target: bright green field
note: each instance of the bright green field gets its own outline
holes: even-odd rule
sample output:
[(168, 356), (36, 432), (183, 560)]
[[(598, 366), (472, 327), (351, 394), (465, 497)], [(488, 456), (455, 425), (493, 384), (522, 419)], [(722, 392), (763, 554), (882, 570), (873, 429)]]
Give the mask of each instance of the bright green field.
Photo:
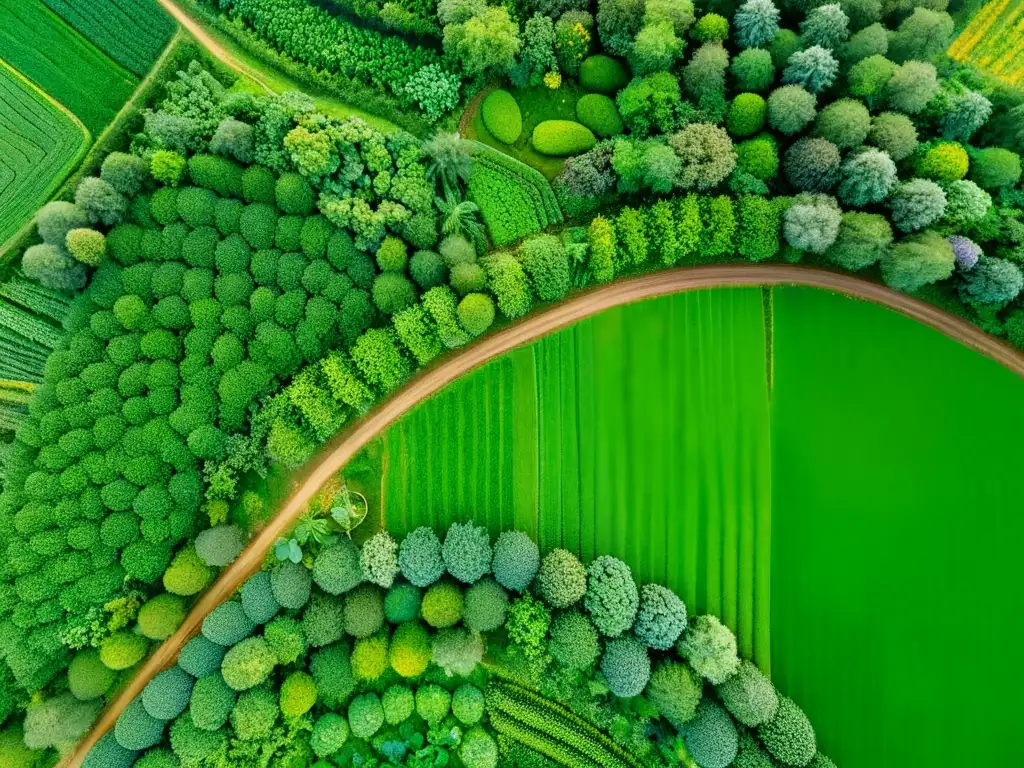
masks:
[(810, 289), (785, 288), (772, 291), (772, 393), (768, 393), (762, 296), (758, 289), (714, 290), (649, 301), (600, 315), (496, 361), (448, 388), (393, 427), (385, 436), (384, 506), (389, 527), (396, 531), (473, 515), (494, 530), (514, 525), (538, 535), (545, 549), (565, 545), (586, 557), (608, 552), (628, 560), (640, 580), (664, 582), (679, 591), (693, 611), (717, 612), (737, 630), (742, 645), (811, 716), (823, 750), (844, 768), (930, 768), (951, 761), (973, 766), (1023, 765), (1024, 743), (1011, 737), (1024, 706), (1024, 668), (1015, 652), (1024, 630), (1024, 611), (1015, 556), (1024, 536), (1015, 435), (1024, 434), (1024, 383), (996, 365), (931, 330), (884, 309)]

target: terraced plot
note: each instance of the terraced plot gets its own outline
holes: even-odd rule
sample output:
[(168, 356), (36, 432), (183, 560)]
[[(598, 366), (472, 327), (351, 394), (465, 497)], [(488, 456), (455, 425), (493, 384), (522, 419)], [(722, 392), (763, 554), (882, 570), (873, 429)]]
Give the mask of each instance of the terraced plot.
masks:
[(96, 48), (43, 5), (41, 0), (19, 0), (0, 4), (0, 48), (6, 61), (75, 114), (94, 135), (98, 135), (131, 95), (138, 80)]
[(84, 126), (0, 59), (0, 245), (13, 235), (49, 197), (80, 160), (89, 143), (89, 135)]
[(167, 44), (176, 27), (174, 22), (155, 0), (42, 0), (49, 8), (120, 65), (140, 77), (145, 75)]
[(1011, 84), (1019, 84), (1024, 77), (1024, 3), (1020, 0), (991, 0), (976, 15), (948, 49), (949, 56), (959, 61), (969, 62)]

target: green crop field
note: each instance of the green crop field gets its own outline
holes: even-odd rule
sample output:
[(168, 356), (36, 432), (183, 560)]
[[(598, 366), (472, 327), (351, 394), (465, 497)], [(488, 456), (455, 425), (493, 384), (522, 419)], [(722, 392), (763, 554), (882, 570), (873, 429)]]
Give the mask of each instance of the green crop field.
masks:
[(98, 135), (133, 92), (137, 79), (97, 49), (37, 0), (25, 0), (0, 4), (0, 48), (6, 61), (75, 114), (94, 135)]
[(144, 76), (158, 57), (174, 32), (176, 25), (169, 15), (153, 0), (43, 0), (48, 7), (119, 64), (140, 77)]
[(0, 60), (0, 243), (5, 241), (18, 230), (63, 180), (80, 159), (89, 142), (89, 135), (81, 124), (61, 109), (46, 96)]
[(767, 570), (770, 541), (765, 517), (770, 509), (768, 407), (761, 291), (753, 288), (685, 294), (609, 311), (491, 363), (411, 413), (386, 435), (385, 506), (389, 528), (399, 532), (426, 523), (441, 526), (474, 510), (487, 510), (486, 523), (495, 532), (512, 524), (536, 536), (544, 549), (564, 546), (588, 558), (608, 553), (627, 559), (642, 580), (663, 583), (676, 590), (693, 607), (721, 615), (736, 629), (744, 651), (767, 663)]
[[(543, 547), (566, 546), (586, 557), (606, 551), (627, 559), (640, 579), (672, 585), (694, 610), (716, 612), (737, 630), (743, 652), (769, 668), (780, 688), (806, 708), (827, 754), (847, 768), (937, 765), (949, 753), (949, 742), (936, 734), (969, 731), (971, 765), (1019, 765), (1022, 747), (1004, 736), (1024, 704), (1023, 675), (1006, 667), (1024, 627), (1024, 602), (1014, 584), (1014, 550), (1024, 530), (1014, 499), (1019, 489), (1000, 478), (1015, 478), (1012, 437), (1024, 430), (1024, 384), (1002, 368), (923, 326), (884, 309), (811, 289), (773, 290), (772, 393), (768, 404), (761, 292), (748, 289), (708, 291), (655, 300), (607, 312), (500, 359), (450, 387), (401, 421), (385, 435), (383, 503), (389, 528), (401, 532), (423, 523), (439, 525), (481, 509), (491, 530), (514, 525), (537, 535)], [(974, 455), (971, 445), (1004, 445), (997, 455)]]

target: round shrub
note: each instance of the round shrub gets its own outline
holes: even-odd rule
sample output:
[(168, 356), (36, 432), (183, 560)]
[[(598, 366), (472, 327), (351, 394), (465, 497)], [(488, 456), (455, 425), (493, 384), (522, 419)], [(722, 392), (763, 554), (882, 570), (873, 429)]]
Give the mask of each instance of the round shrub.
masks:
[(544, 601), (554, 608), (568, 608), (583, 598), (587, 590), (587, 570), (575, 555), (564, 549), (555, 549), (544, 557), (537, 575), (537, 588)]
[(677, 651), (697, 673), (714, 685), (722, 684), (739, 670), (739, 662), (735, 637), (730, 629), (722, 624), (715, 616), (705, 615), (696, 618), (690, 625), (677, 645)]
[(609, 556), (599, 556), (587, 569), (587, 585), (584, 602), (591, 619), (600, 632), (609, 637), (616, 637), (629, 629), (632, 625), (639, 606), (639, 597), (636, 585), (628, 565), (619, 559)]
[(629, 82), (630, 76), (624, 64), (618, 60), (606, 55), (594, 55), (583, 60), (580, 65), (579, 80), (582, 87), (588, 91), (609, 95), (613, 95), (626, 86)]
[(302, 621), (302, 628), (310, 647), (317, 648), (325, 646), (335, 642), (343, 636), (348, 617), (339, 599), (329, 595), (314, 594), (307, 604)]
[(483, 692), (478, 688), (470, 683), (466, 683), (457, 688), (452, 697), (452, 712), (461, 723), (467, 726), (474, 726), (482, 720), (485, 710), (485, 701)]
[(481, 635), (470, 632), (462, 628), (448, 628), (440, 631), (433, 639), (431, 661), (449, 676), (468, 677), (482, 660), (484, 652), (484, 643)]
[(250, 246), (255, 249), (273, 248), (277, 224), (277, 214), (271, 206), (260, 203), (253, 203), (246, 206), (239, 218), (239, 227), (241, 235)]
[(892, 222), (903, 232), (913, 232), (927, 227), (941, 219), (946, 210), (946, 194), (940, 186), (932, 181), (924, 179), (914, 179), (898, 184), (888, 200), (892, 211)]
[(188, 642), (179, 653), (177, 662), (179, 667), (193, 677), (198, 678), (206, 676), (220, 670), (222, 661), (226, 651), (224, 647), (211, 641), (199, 634)]
[(339, 539), (333, 544), (323, 548), (314, 561), (312, 572), (312, 579), (321, 589), (329, 594), (338, 595), (351, 590), (363, 580), (359, 551), (355, 544), (346, 539)]
[(785, 85), (772, 91), (767, 100), (767, 122), (771, 128), (785, 135), (791, 135), (801, 132), (816, 116), (816, 97), (799, 85)]
[(496, 768), (499, 758), (497, 745), (493, 737), (479, 726), (468, 730), (459, 751), (459, 756), (465, 768)]
[(355, 690), (356, 684), (352, 671), (348, 647), (343, 642), (314, 653), (310, 665), (310, 671), (316, 683), (321, 703), (329, 709), (338, 709), (344, 705)]
[(348, 708), (348, 723), (352, 733), (356, 738), (369, 739), (379, 730), (384, 723), (384, 712), (379, 698), (373, 693), (366, 693), (354, 698)]
[(1021, 176), (1021, 162), (1018, 154), (1001, 147), (990, 147), (975, 151), (972, 155), (970, 174), (971, 180), (983, 188), (990, 189), (1012, 186), (1018, 182)]
[(532, 136), (532, 142), (534, 149), (542, 154), (553, 156), (565, 156), (584, 153), (594, 147), (597, 141), (592, 131), (585, 126), (573, 121), (563, 120), (547, 120), (538, 124), (534, 129)]
[(992, 204), (992, 199), (990, 195), (979, 187), (975, 182), (967, 180), (961, 180), (945, 185), (947, 200), (945, 220), (955, 226), (962, 226), (976, 222), (984, 218)]
[(374, 585), (363, 584), (350, 591), (345, 599), (344, 620), (344, 628), (347, 633), (358, 638), (364, 638), (374, 634), (383, 627), (385, 618), (384, 613), (383, 596), (380, 589)]
[(359, 680), (371, 681), (376, 680), (384, 674), (388, 665), (388, 640), (386, 634), (357, 640), (354, 646), (351, 657), (351, 666), (354, 677)]
[(686, 747), (691, 757), (703, 768), (728, 768), (738, 753), (738, 735), (736, 729), (725, 710), (708, 700), (703, 700), (698, 707), (696, 715), (686, 726), (683, 734)]
[(771, 720), (775, 717), (779, 704), (778, 696), (770, 680), (751, 662), (743, 660), (737, 673), (717, 687), (718, 694), (726, 708), (739, 722), (748, 727), (756, 727)]
[(612, 693), (621, 698), (630, 698), (642, 693), (648, 682), (651, 672), (650, 658), (644, 645), (632, 637), (616, 638), (607, 643), (601, 662), (601, 670)]
[(160, 720), (171, 720), (181, 714), (189, 705), (192, 690), (195, 680), (178, 665), (158, 673), (145, 687), (141, 697), (144, 708), (149, 715)]
[(227, 601), (219, 605), (204, 618), (202, 625), (202, 634), (210, 640), (224, 646), (232, 646), (249, 636), (253, 631), (255, 626), (246, 615), (240, 602), (234, 601)]
[(815, 133), (841, 149), (858, 146), (865, 141), (871, 126), (871, 117), (866, 107), (859, 101), (852, 99), (841, 99), (828, 105), (818, 114), (815, 124)]
[(230, 716), (231, 725), (236, 737), (244, 741), (264, 740), (271, 733), (280, 713), (277, 700), (272, 690), (265, 686), (249, 690), (239, 695)]
[[(491, 571), (492, 551), (489, 534), (485, 528), (468, 521), (464, 523), (453, 523), (448, 530), (442, 549), (442, 554), (446, 568), (453, 577), (465, 583), (473, 583)], [(424, 614), (426, 615), (427, 596), (424, 601)]]
[(424, 620), (431, 626), (437, 628), (444, 628), (453, 626), (461, 619), (463, 610), (464, 600), (462, 592), (455, 584), (446, 581), (431, 586), (424, 595), (421, 607), (421, 612)]
[(190, 714), (186, 713), (175, 721), (170, 730), (170, 741), (173, 753), (187, 764), (198, 764), (208, 757), (213, 755), (223, 748), (227, 740), (223, 733), (213, 732), (198, 728), (194, 723)]
[(124, 631), (113, 633), (103, 640), (100, 647), (100, 659), (107, 668), (116, 671), (127, 669), (133, 666), (144, 657), (148, 648), (148, 644), (144, 636)]
[(147, 601), (141, 608), (137, 618), (139, 628), (143, 635), (154, 640), (164, 640), (176, 631), (183, 621), (186, 613), (184, 601), (178, 596), (167, 594), (161, 594)]
[[(1017, 265), (1005, 259), (987, 257), (980, 254), (972, 268), (965, 272), (961, 295), (965, 302), (1003, 308), (1019, 295), (1024, 285), (1024, 276)], [(956, 256), (959, 241), (950, 242)]]
[(115, 738), (120, 746), (127, 750), (140, 751), (155, 746), (163, 737), (166, 721), (154, 718), (146, 712), (140, 699), (136, 698), (122, 712), (116, 722), (114, 730)]
[(427, 250), (415, 251), (410, 261), (409, 268), (411, 276), (421, 289), (426, 290), (445, 282), (447, 270), (445, 263), (439, 253)]
[(912, 121), (906, 115), (890, 112), (884, 112), (872, 118), (872, 124), (867, 137), (867, 142), (884, 151), (895, 161), (899, 161), (911, 155), (916, 149), (918, 142), (917, 130)]
[(495, 315), (495, 308), (493, 300), (489, 295), (482, 293), (468, 293), (458, 304), (457, 312), (460, 323), (467, 333), (474, 337), (483, 334), (493, 323)]
[(385, 598), (384, 609), (386, 618), (392, 625), (412, 621), (418, 617), (422, 596), (420, 590), (411, 584), (403, 583), (396, 584), (389, 590)]
[(380, 531), (364, 543), (360, 551), (360, 563), (365, 579), (370, 582), (386, 589), (392, 586), (395, 576), (399, 573), (398, 558), (398, 544), (387, 531)]
[(841, 170), (842, 179), (838, 191), (839, 196), (844, 202), (856, 206), (862, 206), (883, 200), (895, 186), (898, 180), (896, 165), (886, 153), (877, 149), (865, 147), (850, 153), (843, 163)]
[(769, 136), (760, 136), (736, 145), (737, 164), (739, 169), (763, 181), (773, 179), (777, 173), (779, 165), (776, 142)]
[(171, 594), (186, 596), (194, 595), (205, 589), (212, 580), (214, 573), (201, 560), (195, 550), (191, 545), (179, 551), (164, 574), (163, 579), (164, 588)]
[(225, 682), (221, 675), (214, 673), (196, 681), (193, 687), (189, 708), (189, 713), (195, 726), (203, 730), (215, 731), (221, 728), (227, 721), (235, 704), (235, 692)]
[(548, 651), (554, 659), (566, 667), (576, 670), (588, 670), (595, 664), (600, 653), (597, 630), (587, 618), (577, 611), (572, 611), (560, 614), (553, 620), (550, 631), (550, 639), (548, 645)]
[[(133, 764), (135, 768), (179, 768), (180, 763), (178, 757), (172, 752), (166, 749), (151, 749), (141, 756), (141, 758)], [(106, 768), (113, 768), (111, 765)]]
[[(303, 607), (309, 599), (311, 588), (311, 578), (309, 570), (302, 565), (289, 562), (285, 562), (277, 566), (271, 573), (271, 585), (274, 598), (282, 608), (289, 610), (297, 610)], [(321, 553), (321, 558), (328, 549), (324, 549)], [(326, 589), (329, 594), (334, 594)]]
[(816, 741), (813, 727), (801, 709), (791, 700), (785, 697), (779, 697), (776, 715), (758, 728), (758, 736), (773, 758), (785, 765), (802, 767), (808, 765), (816, 754)]
[(89, 228), (80, 228), (69, 231), (66, 237), (66, 244), (68, 251), (75, 260), (88, 266), (97, 266), (104, 258), (106, 254), (106, 238), (101, 233)]
[(518, 104), (512, 95), (504, 89), (495, 89), (485, 98), (481, 107), (481, 114), (485, 127), (497, 140), (505, 144), (513, 144), (522, 132), (522, 115)]
[(841, 222), (841, 212), (834, 199), (825, 195), (802, 194), (798, 196), (785, 212), (783, 218), (783, 233), (788, 244), (799, 250), (820, 254), (825, 252), (836, 240)]
[(409, 622), (399, 626), (394, 633), (389, 651), (389, 665), (401, 676), (407, 678), (417, 677), (425, 671), (430, 660), (430, 638), (425, 628), (414, 622)]
[(734, 768), (774, 768), (774, 763), (755, 737), (746, 731), (741, 731), (739, 735), (737, 755), (733, 763)]
[(243, 537), (240, 529), (234, 525), (219, 525), (202, 531), (195, 539), (195, 550), (204, 563), (212, 567), (223, 567), (230, 564), (241, 552), (244, 547)]
[(413, 692), (408, 688), (402, 685), (393, 685), (386, 690), (382, 697), (382, 705), (386, 722), (390, 725), (397, 725), (407, 720), (415, 710), (415, 700)]
[(110, 689), (115, 677), (111, 668), (104, 664), (99, 651), (90, 649), (77, 653), (68, 666), (68, 686), (71, 693), (79, 700), (85, 701), (101, 697)]
[(640, 640), (650, 647), (657, 650), (668, 650), (673, 646), (685, 628), (687, 621), (687, 610), (683, 602), (675, 593), (663, 586), (655, 584), (643, 585), (640, 594), (640, 605), (633, 631)]
[(274, 596), (269, 572), (261, 571), (248, 578), (240, 591), (240, 602), (245, 613), (249, 620), (256, 624), (264, 624), (271, 620), (281, 609)]
[(923, 152), (918, 159), (917, 166), (917, 171), (921, 176), (938, 181), (950, 182), (962, 179), (967, 173), (969, 161), (967, 153), (961, 145), (953, 142), (939, 142)]
[(683, 729), (683, 724), (694, 719), (702, 694), (702, 682), (686, 665), (672, 661), (666, 661), (655, 669), (646, 688), (646, 697), (655, 708), (677, 729)]
[(948, 278), (952, 274), (955, 262), (955, 258), (952, 247), (946, 238), (930, 231), (907, 237), (898, 242), (883, 255), (881, 263), (883, 280), (893, 289), (908, 292), (913, 292), (928, 284)]
[(508, 604), (508, 596), (504, 588), (492, 579), (487, 578), (479, 581), (467, 590), (464, 601), (463, 614), (463, 621), (469, 629), (475, 632), (489, 632), (500, 628), (505, 622)]
[(349, 725), (345, 718), (338, 714), (329, 712), (320, 716), (314, 724), (310, 739), (310, 745), (317, 757), (322, 758), (327, 757), (337, 752), (345, 745), (350, 733)]
[(301, 671), (295, 671), (288, 675), (281, 685), (280, 694), (280, 709), (285, 718), (292, 719), (302, 716), (312, 708), (317, 699), (317, 689), (313, 679), (308, 673)]
[(313, 211), (315, 199), (313, 190), (308, 181), (298, 173), (288, 172), (281, 174), (275, 185), (275, 197), (278, 208), (286, 214), (302, 216), (309, 216)]
[(775, 80), (775, 70), (770, 53), (766, 50), (758, 48), (752, 48), (741, 52), (733, 58), (730, 67), (730, 71), (735, 81), (736, 89), (742, 92), (763, 92), (769, 89)]
[(799, 190), (809, 192), (825, 192), (832, 188), (839, 179), (841, 158), (837, 147), (826, 139), (814, 137), (798, 139), (785, 153), (783, 168), (790, 183)]
[(499, 535), (494, 546), (492, 565), (494, 576), (498, 583), (512, 591), (521, 592), (530, 585), (538, 571), (540, 563), (539, 548), (528, 535), (520, 531), (505, 531)]
[(890, 108), (908, 115), (913, 115), (923, 110), (939, 89), (939, 85), (936, 70), (932, 64), (920, 61), (908, 61), (897, 68), (886, 84), (884, 91), (887, 104)]
[(601, 138), (606, 138), (624, 133), (624, 126), (614, 101), (604, 94), (594, 93), (582, 96), (576, 104), (576, 115), (579, 122)]
[(373, 303), (384, 314), (389, 315), (399, 312), (414, 303), (416, 299), (416, 293), (411, 281), (402, 274), (391, 272), (387, 272), (377, 276), (374, 280), (372, 290)]
[(437, 581), (445, 571), (445, 564), (442, 554), (442, 545), (433, 530), (425, 526), (421, 526), (406, 536), (401, 543), (399, 553), (399, 566), (404, 577), (412, 584), (418, 587), (426, 587)]
[(451, 697), (448, 691), (436, 684), (427, 684), (419, 688), (416, 692), (416, 713), (432, 726), (437, 725), (446, 717), (450, 709)]
[(734, 135), (743, 137), (752, 135), (760, 131), (765, 122), (766, 104), (762, 97), (753, 93), (740, 93), (734, 98), (729, 107), (726, 123), (729, 130)]
[(296, 619), (289, 617), (279, 617), (269, 622), (265, 627), (263, 636), (273, 653), (279, 664), (289, 664), (294, 662), (307, 651), (307, 645), (302, 626)]
[(224, 682), (234, 691), (243, 691), (258, 685), (268, 678), (277, 662), (277, 658), (264, 637), (249, 637), (236, 644), (228, 650), (223, 660), (221, 669)]
[(440, 243), (439, 250), (440, 254), (446, 265), (450, 268), (462, 263), (471, 263), (475, 261), (476, 257), (476, 251), (474, 246), (463, 235), (449, 235)]
[(876, 263), (884, 256), (893, 240), (892, 229), (887, 219), (882, 215), (857, 212), (847, 212), (842, 214), (838, 236), (833, 245), (825, 252), (826, 258), (845, 269), (856, 271)]

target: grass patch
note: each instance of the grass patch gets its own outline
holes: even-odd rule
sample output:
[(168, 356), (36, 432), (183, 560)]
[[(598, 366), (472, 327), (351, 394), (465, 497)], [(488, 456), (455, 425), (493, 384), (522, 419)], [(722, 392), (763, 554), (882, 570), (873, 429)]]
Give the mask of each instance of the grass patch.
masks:
[(0, 3), (0, 48), (6, 61), (75, 114), (93, 135), (98, 135), (130, 97), (139, 81), (100, 51), (37, 0)]

